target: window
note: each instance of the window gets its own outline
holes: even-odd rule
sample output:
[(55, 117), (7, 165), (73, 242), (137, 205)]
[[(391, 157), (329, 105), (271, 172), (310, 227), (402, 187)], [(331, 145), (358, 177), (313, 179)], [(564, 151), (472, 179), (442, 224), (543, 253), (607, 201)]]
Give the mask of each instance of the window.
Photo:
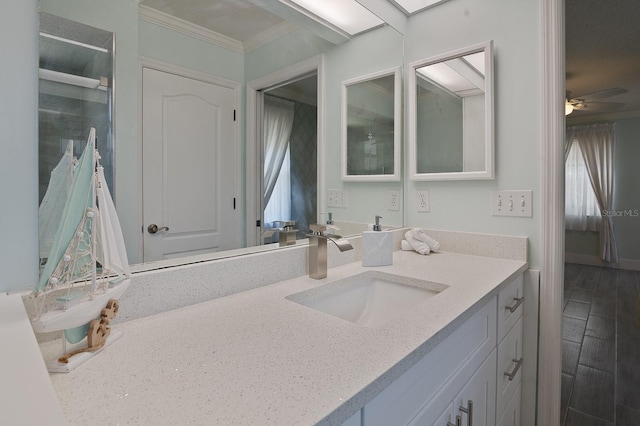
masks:
[(601, 215), (589, 176), (586, 167), (583, 155), (577, 140), (573, 140), (566, 160), (565, 169), (565, 227), (567, 230), (582, 231), (598, 231), (601, 219)]

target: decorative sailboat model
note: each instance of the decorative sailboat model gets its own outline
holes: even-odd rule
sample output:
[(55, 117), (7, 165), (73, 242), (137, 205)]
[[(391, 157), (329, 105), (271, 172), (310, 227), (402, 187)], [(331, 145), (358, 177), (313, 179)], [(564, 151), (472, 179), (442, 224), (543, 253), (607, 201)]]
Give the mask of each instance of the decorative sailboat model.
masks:
[(72, 352), (48, 365), (50, 372), (67, 372), (78, 366), (121, 337), (121, 333), (112, 333), (108, 325), (110, 319), (114, 317), (118, 309), (118, 300), (130, 285), (130, 272), (121, 228), (104, 175), (103, 169), (99, 162), (100, 156), (95, 147), (95, 129), (92, 127), (85, 149), (74, 170), (71, 186), (53, 242), (38, 284), (33, 294), (36, 315), (32, 320), (34, 331), (40, 333), (64, 330), (65, 338), (63, 344), (66, 352), (66, 341), (75, 344), (87, 337), (87, 347)]

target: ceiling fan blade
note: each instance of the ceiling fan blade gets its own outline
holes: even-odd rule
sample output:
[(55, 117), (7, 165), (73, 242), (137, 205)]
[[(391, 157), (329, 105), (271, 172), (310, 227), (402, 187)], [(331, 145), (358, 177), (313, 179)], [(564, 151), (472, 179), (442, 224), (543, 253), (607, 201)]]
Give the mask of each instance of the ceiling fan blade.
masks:
[(583, 100), (601, 99), (616, 96), (628, 92), (628, 90), (623, 88), (615, 87), (617, 88), (611, 88), (592, 92), (575, 98)]
[(588, 102), (584, 103), (579, 105), (581, 106), (573, 107), (577, 110), (587, 112), (608, 112), (617, 110), (621, 108), (625, 105), (624, 103), (608, 102)]

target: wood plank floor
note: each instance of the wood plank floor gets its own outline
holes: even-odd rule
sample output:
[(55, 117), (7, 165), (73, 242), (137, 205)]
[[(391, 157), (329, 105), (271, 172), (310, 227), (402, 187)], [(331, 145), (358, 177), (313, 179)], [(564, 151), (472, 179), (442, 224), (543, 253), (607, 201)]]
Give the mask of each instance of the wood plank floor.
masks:
[(561, 426), (640, 426), (640, 272), (566, 263), (565, 268), (563, 323), (563, 362)]

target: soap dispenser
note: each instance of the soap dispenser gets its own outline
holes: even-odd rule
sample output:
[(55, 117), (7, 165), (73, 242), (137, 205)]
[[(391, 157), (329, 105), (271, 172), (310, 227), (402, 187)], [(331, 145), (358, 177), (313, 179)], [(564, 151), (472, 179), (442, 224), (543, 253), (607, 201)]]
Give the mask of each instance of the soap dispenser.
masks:
[(366, 231), (362, 232), (362, 265), (366, 267), (377, 266), (385, 266), (392, 265), (393, 261), (393, 231), (383, 231), (380, 222), (381, 216), (376, 215), (372, 231)]

